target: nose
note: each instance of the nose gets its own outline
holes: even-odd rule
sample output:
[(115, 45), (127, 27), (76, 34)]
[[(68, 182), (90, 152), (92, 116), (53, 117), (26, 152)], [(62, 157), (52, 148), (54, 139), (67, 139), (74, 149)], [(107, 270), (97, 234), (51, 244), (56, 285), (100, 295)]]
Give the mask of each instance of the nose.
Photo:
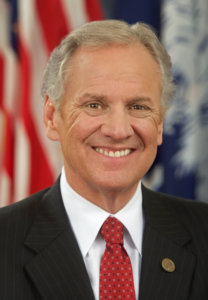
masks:
[(129, 116), (125, 110), (117, 108), (110, 112), (105, 116), (105, 120), (101, 128), (101, 131), (103, 135), (110, 137), (115, 140), (121, 140), (126, 139), (133, 135), (134, 131), (131, 125), (130, 121)]

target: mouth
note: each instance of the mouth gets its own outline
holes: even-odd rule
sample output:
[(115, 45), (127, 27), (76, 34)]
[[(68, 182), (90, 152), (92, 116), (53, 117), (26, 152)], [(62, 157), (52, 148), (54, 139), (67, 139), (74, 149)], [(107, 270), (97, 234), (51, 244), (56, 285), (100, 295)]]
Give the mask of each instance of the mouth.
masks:
[(116, 149), (117, 150), (103, 148), (95, 147), (94, 150), (99, 153), (105, 156), (114, 158), (118, 158), (127, 156), (134, 151), (132, 150), (134, 149), (129, 148), (121, 149), (120, 150)]

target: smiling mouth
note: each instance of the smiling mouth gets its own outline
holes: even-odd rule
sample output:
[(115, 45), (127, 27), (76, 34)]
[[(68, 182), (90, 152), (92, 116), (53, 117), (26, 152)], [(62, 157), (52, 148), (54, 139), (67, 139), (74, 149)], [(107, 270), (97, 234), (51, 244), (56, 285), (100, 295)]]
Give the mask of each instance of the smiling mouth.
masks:
[(96, 147), (95, 146), (95, 151), (105, 156), (118, 158), (127, 156), (128, 155), (133, 151), (133, 149), (127, 148), (128, 149), (116, 150), (109, 150)]

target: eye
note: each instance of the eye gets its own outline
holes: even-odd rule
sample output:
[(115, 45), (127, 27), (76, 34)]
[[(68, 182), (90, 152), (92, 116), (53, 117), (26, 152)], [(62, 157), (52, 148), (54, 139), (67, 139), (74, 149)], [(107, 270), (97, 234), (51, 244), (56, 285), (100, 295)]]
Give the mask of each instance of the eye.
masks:
[(132, 110), (144, 110), (145, 108), (145, 106), (137, 104), (132, 106), (129, 108)]
[(139, 104), (134, 104), (130, 106), (129, 105), (129, 109), (133, 111), (136, 111), (147, 110), (145, 111), (149, 110), (148, 106)]
[(143, 118), (147, 116), (151, 113), (151, 108), (148, 106), (144, 104), (139, 104), (133, 103), (128, 106), (129, 113), (133, 116), (137, 118)]
[(97, 103), (89, 103), (87, 106), (92, 109), (101, 109), (102, 108), (101, 104)]
[(83, 106), (85, 110), (85, 111), (88, 115), (95, 116), (100, 116), (100, 115), (105, 113), (107, 109), (107, 108), (106, 104), (103, 103), (99, 101), (95, 102), (91, 101), (88, 102), (83, 105)]

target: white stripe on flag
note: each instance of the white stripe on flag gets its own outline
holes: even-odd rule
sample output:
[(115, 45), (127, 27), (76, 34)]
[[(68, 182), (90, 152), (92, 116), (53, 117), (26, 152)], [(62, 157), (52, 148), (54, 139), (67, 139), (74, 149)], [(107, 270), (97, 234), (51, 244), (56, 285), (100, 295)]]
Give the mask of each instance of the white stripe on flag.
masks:
[(76, 28), (88, 21), (88, 16), (85, 7), (85, 1), (83, 0), (70, 1), (66, 0), (61, 0), (63, 5), (64, 11), (66, 14), (66, 19), (68, 23), (71, 28), (72, 29)]
[(16, 122), (16, 129), (15, 134), (16, 138), (15, 153), (15, 172), (14, 177), (15, 179), (14, 184), (15, 182), (14, 191), (14, 201), (17, 201), (24, 198), (24, 197), (28, 195), (29, 191), (28, 189), (30, 181), (30, 177), (29, 175), (31, 171), (30, 168), (30, 163), (31, 159), (30, 154), (30, 147), (28, 138), (26, 132), (25, 133), (25, 128), (21, 121), (22, 120), (20, 120)]

